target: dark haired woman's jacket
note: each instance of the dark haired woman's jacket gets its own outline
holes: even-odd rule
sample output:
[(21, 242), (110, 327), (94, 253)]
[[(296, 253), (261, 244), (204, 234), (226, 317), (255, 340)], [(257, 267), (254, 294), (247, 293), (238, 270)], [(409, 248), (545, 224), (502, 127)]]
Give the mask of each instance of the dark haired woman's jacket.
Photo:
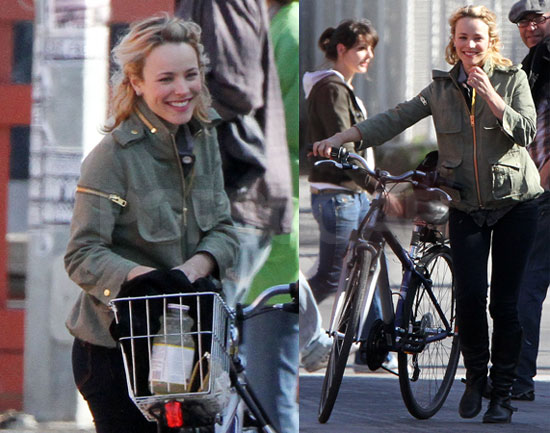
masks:
[(460, 192), (452, 191), (453, 199), (452, 206), (467, 212), (483, 209), (497, 209), (538, 196), (542, 191), (538, 172), (526, 149), (533, 139), (536, 131), (536, 113), (525, 72), (515, 66), (503, 67), (486, 62), (484, 69), (494, 87), (506, 104), (502, 122), (496, 118), (480, 95), (476, 97), (473, 113), (469, 108), (457, 81), (460, 65), (456, 65), (450, 72), (433, 71), (433, 82), (412, 99), (356, 125), (363, 138), (363, 146), (376, 146), (382, 144), (428, 115), (432, 115), (436, 131), (439, 150), (438, 171), (443, 176), (463, 186)]
[[(307, 94), (307, 122), (306, 142), (310, 144), (329, 137), (347, 129), (365, 118), (357, 102), (353, 92), (337, 74), (330, 74), (316, 82)], [(324, 158), (311, 158), (309, 182), (325, 182), (343, 186), (356, 190), (362, 189), (350, 176), (349, 171), (344, 171), (329, 164), (323, 164), (314, 167), (313, 163)], [(350, 151), (355, 152), (360, 143), (348, 143), (344, 145)], [(363, 185), (362, 179), (357, 179)]]
[[(130, 270), (139, 264), (159, 269), (169, 269), (182, 264), (197, 252), (206, 252), (215, 258), (221, 277), (232, 263), (238, 249), (227, 196), (224, 191), (221, 163), (215, 129), (212, 123), (204, 124), (194, 119), (188, 124), (193, 135), (195, 162), (193, 172), (184, 178), (173, 135), (161, 121), (142, 103), (138, 108), (145, 118), (145, 122), (135, 113), (104, 138), (83, 161), (77, 190), (70, 239), (65, 257), (65, 265), (70, 278), (83, 289), (66, 323), (69, 330), (74, 336), (93, 344), (109, 347), (116, 346), (108, 330), (113, 318), (108, 306), (109, 301), (116, 297)], [(215, 123), (217, 116), (213, 111), (210, 119)]]

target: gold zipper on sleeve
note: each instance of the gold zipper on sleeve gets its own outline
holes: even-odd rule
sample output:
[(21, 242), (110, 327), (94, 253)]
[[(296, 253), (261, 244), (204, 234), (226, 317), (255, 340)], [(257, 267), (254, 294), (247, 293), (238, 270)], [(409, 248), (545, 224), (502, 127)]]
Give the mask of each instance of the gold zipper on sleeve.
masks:
[(470, 116), (470, 122), (472, 130), (473, 136), (473, 155), (474, 171), (476, 187), (477, 196), (480, 207), (483, 207), (480, 190), (479, 176), (479, 172), (477, 156), (477, 143), (475, 127), (475, 110), (476, 92), (475, 87), (472, 91), (471, 109)]
[(89, 188), (77, 186), (76, 191), (77, 192), (94, 195), (105, 198), (122, 207), (126, 207), (128, 202), (118, 195), (113, 193), (109, 194), (104, 192)]

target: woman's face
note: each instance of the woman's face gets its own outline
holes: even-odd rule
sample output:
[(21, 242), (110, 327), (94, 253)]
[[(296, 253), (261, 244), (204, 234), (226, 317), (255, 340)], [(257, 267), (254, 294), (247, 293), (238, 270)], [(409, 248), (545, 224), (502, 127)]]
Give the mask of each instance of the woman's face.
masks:
[(489, 27), (484, 21), (478, 18), (465, 17), (459, 19), (456, 24), (453, 40), (458, 57), (462, 61), (465, 71), (468, 73), (473, 66), (482, 66), (487, 58), (491, 44), (489, 37)]
[(166, 121), (176, 125), (185, 124), (191, 120), (201, 89), (201, 77), (196, 53), (192, 46), (186, 43), (166, 43), (153, 49), (145, 60), (142, 75), (142, 79), (135, 77), (131, 79), (132, 86), (138, 95), (142, 95), (149, 108), (158, 116)]
[(338, 50), (338, 57), (337, 64), (341, 70), (342, 68), (345, 75), (358, 73), (362, 74), (367, 72), (370, 61), (374, 58), (374, 49), (367, 41), (366, 37), (363, 35), (359, 35), (356, 44), (348, 49), (342, 44), (338, 44), (337, 48)]

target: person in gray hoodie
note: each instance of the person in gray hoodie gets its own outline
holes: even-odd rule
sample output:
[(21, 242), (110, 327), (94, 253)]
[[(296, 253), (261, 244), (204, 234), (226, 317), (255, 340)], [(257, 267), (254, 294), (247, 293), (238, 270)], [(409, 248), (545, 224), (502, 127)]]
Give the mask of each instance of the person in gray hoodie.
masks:
[[(327, 28), (320, 37), (318, 43), (326, 58), (331, 64), (331, 68), (304, 74), (303, 85), (307, 103), (307, 122), (306, 143), (312, 143), (327, 138), (365, 119), (367, 115), (363, 102), (355, 95), (352, 81), (356, 74), (365, 74), (373, 57), (378, 38), (377, 32), (368, 20), (345, 20), (335, 28)], [(309, 177), (312, 211), (320, 229), (319, 263), (316, 274), (307, 280), (318, 303), (336, 291), (341, 269), (341, 263), (350, 234), (366, 214), (370, 203), (361, 181), (357, 182), (348, 173), (326, 164), (316, 166), (312, 164)], [(370, 165), (374, 166), (373, 150), (367, 150), (366, 155)], [(357, 143), (348, 143), (349, 150), (355, 152)], [(310, 162), (315, 163), (320, 158), (312, 158)]]

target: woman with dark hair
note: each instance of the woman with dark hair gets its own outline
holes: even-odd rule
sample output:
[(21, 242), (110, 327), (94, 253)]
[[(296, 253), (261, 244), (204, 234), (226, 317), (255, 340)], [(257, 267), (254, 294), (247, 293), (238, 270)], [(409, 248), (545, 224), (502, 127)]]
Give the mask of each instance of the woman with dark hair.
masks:
[[(312, 143), (329, 137), (338, 132), (343, 131), (366, 118), (366, 110), (362, 101), (355, 95), (352, 81), (356, 74), (365, 74), (374, 56), (374, 50), (378, 41), (377, 32), (368, 20), (345, 20), (335, 28), (327, 28), (320, 37), (318, 44), (331, 66), (327, 69), (305, 73), (303, 79), (303, 85), (307, 103), (307, 142)], [(343, 256), (351, 233), (366, 214), (370, 204), (366, 193), (360, 183), (355, 182), (351, 175), (330, 165), (325, 164), (318, 166), (311, 166), (310, 179), (312, 212), (320, 228), (319, 262), (317, 272), (308, 282), (318, 303), (337, 290)], [(360, 142), (346, 144), (350, 151), (356, 151)], [(368, 150), (366, 157), (374, 167), (373, 152)]]
[[(509, 423), (514, 409), (510, 405), (510, 393), (521, 348), (522, 331), (518, 318), (517, 304), (520, 287), (530, 250), (536, 234), (537, 204), (534, 199), (543, 192), (538, 172), (526, 149), (535, 136), (536, 112), (525, 72), (500, 54), (495, 14), (483, 6), (466, 6), (457, 10), (449, 19), (451, 38), (446, 50), (446, 61), (454, 67), (448, 72), (434, 70), (432, 82), (416, 96), (395, 108), (379, 114), (343, 132), (314, 144), (314, 154), (329, 156), (331, 149), (347, 142), (363, 140), (363, 147), (380, 145), (427, 116), (431, 115), (436, 129), (439, 150), (438, 171), (444, 177), (463, 186), (461, 191), (450, 191), (453, 196), (449, 221), (449, 229), (456, 284), (457, 320), (461, 351), (466, 369), (466, 389), (459, 405), (459, 414), (464, 418), (473, 418), (481, 412), (483, 392), (487, 381), (489, 357), (492, 362), (490, 375), (492, 384), (491, 401), (483, 419), (483, 423)], [(493, 321), (492, 345), (489, 351), (489, 334), (487, 318), (488, 266), (489, 253), (492, 260), (491, 285), (489, 311)]]

